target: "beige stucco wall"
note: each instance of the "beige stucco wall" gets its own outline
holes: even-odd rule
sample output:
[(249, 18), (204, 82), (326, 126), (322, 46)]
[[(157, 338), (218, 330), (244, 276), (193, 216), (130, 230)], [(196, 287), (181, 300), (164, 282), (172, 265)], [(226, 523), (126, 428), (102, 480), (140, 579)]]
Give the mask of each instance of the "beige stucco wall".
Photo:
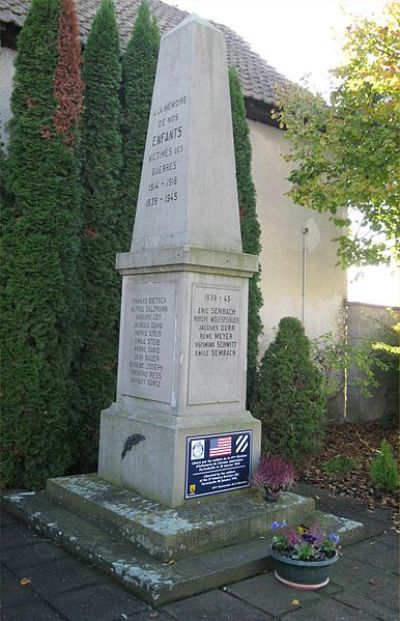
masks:
[(262, 230), (261, 278), (264, 303), (262, 311), (264, 333), (261, 343), (262, 352), (273, 338), (273, 331), (283, 316), (302, 317), (303, 228), (307, 227), (309, 231), (305, 236), (306, 244), (305, 330), (308, 335), (312, 338), (336, 329), (340, 307), (346, 295), (346, 273), (335, 265), (337, 260), (335, 244), (331, 241), (337, 234), (337, 230), (329, 221), (327, 216), (293, 204), (284, 194), (291, 188), (287, 179), (290, 168), (281, 155), (288, 151), (288, 144), (282, 130), (254, 121), (249, 121), (253, 158), (253, 178), (256, 186), (258, 215)]
[(0, 131), (1, 139), (6, 145), (8, 142), (7, 122), (11, 119), (10, 100), (10, 96), (12, 89), (12, 83), (14, 72), (14, 61), (17, 51), (6, 48), (1, 48), (0, 55)]

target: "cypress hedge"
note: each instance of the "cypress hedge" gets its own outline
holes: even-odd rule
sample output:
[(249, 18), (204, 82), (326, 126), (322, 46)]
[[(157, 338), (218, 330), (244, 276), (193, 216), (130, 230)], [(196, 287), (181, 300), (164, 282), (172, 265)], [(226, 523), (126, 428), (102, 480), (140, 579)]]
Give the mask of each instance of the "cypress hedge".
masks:
[(85, 85), (85, 99), (82, 129), (82, 176), (84, 221), (79, 266), (82, 281), (84, 304), (83, 324), (84, 344), (77, 365), (78, 374), (77, 379), (80, 388), (77, 409), (80, 413), (76, 439), (80, 449), (80, 469), (85, 470), (94, 466), (96, 462), (100, 411), (114, 400), (115, 396), (118, 343), (118, 325), (120, 302), (120, 278), (114, 267), (116, 253), (122, 250), (118, 226), (120, 181), (122, 158), (120, 95), (121, 73), (119, 37), (113, 0), (102, 0), (93, 22), (84, 51), (83, 74)]
[(300, 321), (292, 317), (285, 317), (280, 321), (275, 340), (271, 343), (262, 358), (258, 386), (255, 414), (263, 422), (264, 449), (268, 452), (284, 455), (288, 459), (298, 461), (318, 448), (323, 437), (326, 407), (326, 393), (323, 375), (311, 360), (311, 344)]
[(148, 3), (144, 1), (139, 8), (133, 30), (122, 61), (122, 101), (123, 167), (121, 193), (121, 218), (119, 227), (123, 251), (128, 251), (130, 246), (138, 196), (143, 158), (157, 62), (160, 36), (158, 27), (151, 15)]
[[(237, 74), (234, 69), (230, 69), (229, 77), (235, 157), (238, 195), (243, 252), (256, 255), (261, 253), (261, 231), (256, 212), (256, 193), (251, 172), (251, 146), (248, 129), (244, 99)], [(260, 271), (249, 280), (248, 331), (247, 370), (247, 403), (249, 408), (253, 408), (258, 369), (258, 339), (262, 331), (262, 323), (260, 317), (260, 309), (262, 305), (262, 296), (259, 283)]]
[(79, 74), (79, 30), (72, 0), (34, 0), (19, 37), (12, 101), (13, 120), (10, 129), (9, 159), (7, 168), (10, 190), (15, 197), (3, 240), (3, 255), (7, 276), (4, 288), (2, 327), (2, 362), (3, 408), (1, 433), (3, 484), (31, 487), (41, 486), (47, 477), (63, 474), (73, 460), (70, 398), (71, 390), (70, 371), (77, 344), (77, 336), (74, 329), (79, 294), (75, 277), (75, 261), (79, 246), (80, 205), (79, 168), (75, 151), (77, 139), (82, 87)]

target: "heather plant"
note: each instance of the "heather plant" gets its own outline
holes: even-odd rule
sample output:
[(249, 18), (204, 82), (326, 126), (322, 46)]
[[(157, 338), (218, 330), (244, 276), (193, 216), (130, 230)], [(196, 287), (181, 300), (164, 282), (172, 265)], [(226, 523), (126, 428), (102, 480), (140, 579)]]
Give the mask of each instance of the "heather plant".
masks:
[(374, 488), (379, 492), (386, 492), (393, 493), (397, 490), (399, 483), (399, 478), (398, 465), (393, 455), (389, 442), (385, 439), (381, 442), (379, 451), (373, 460), (370, 469), (370, 475)]
[[(256, 190), (252, 179), (251, 166), (252, 154), (244, 99), (237, 74), (232, 68), (229, 73), (233, 134), (235, 153), (236, 174), (241, 232), (243, 252), (250, 254), (259, 255), (261, 251), (261, 230), (256, 211)], [(258, 370), (258, 356), (259, 352), (258, 339), (262, 332), (262, 324), (260, 316), (260, 310), (262, 306), (262, 296), (260, 286), (260, 268), (258, 273), (253, 275), (249, 282), (248, 327), (247, 362), (247, 406), (252, 409)]]
[(265, 450), (279, 454), (291, 460), (301, 460), (306, 455), (315, 451), (319, 446), (323, 438), (326, 406), (326, 394), (323, 376), (311, 359), (311, 344), (299, 319), (286, 317), (280, 321), (275, 340), (269, 346), (262, 359), (257, 390), (256, 404), (254, 411), (257, 417), (262, 421)]
[(7, 163), (7, 187), (13, 199), (8, 205), (2, 243), (4, 278), (2, 289), (2, 385), (3, 391), (1, 429), (2, 485), (34, 487), (41, 486), (47, 477), (63, 475), (74, 459), (71, 395), (72, 389), (71, 366), (79, 344), (76, 321), (79, 310), (80, 291), (76, 273), (76, 257), (79, 250), (79, 230), (81, 225), (79, 167), (77, 152), (82, 94), (79, 29), (73, 0), (33, 0), (18, 40), (18, 53), (15, 63), (14, 89), (11, 102), (13, 118), (10, 128), (9, 155)]
[(94, 19), (85, 47), (83, 62), (83, 76), (85, 84), (85, 103), (82, 121), (82, 148), (83, 227), (78, 267), (82, 282), (83, 302), (82, 326), (83, 344), (76, 365), (76, 382), (79, 388), (76, 410), (79, 414), (79, 424), (76, 430), (76, 440), (79, 447), (79, 468), (85, 470), (96, 466), (100, 412), (115, 399), (120, 297), (120, 278), (114, 267), (116, 253), (123, 250), (119, 236), (120, 182), (122, 159), (122, 145), (120, 129), (121, 117), (119, 93), (121, 82), (120, 45), (113, 0), (102, 0)]
[(269, 455), (263, 455), (260, 459), (259, 463), (252, 477), (252, 485), (258, 487), (263, 487), (274, 493), (288, 489), (294, 480), (294, 470), (293, 466), (279, 456)]

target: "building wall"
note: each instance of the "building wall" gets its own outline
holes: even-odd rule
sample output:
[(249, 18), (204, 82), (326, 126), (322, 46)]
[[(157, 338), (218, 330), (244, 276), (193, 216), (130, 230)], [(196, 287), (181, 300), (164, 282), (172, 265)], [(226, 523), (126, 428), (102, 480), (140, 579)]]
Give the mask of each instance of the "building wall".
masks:
[[(375, 373), (375, 377), (379, 384), (377, 388), (371, 389), (371, 397), (364, 396), (357, 384), (357, 380), (360, 376), (360, 371), (354, 367), (348, 370), (346, 418), (349, 422), (364, 422), (383, 418), (387, 419), (398, 420), (399, 414), (399, 384), (400, 380), (398, 366), (398, 357), (383, 356), (383, 360), (391, 366), (384, 371), (377, 369)], [(349, 344), (358, 349), (370, 348), (372, 342), (379, 341), (394, 345), (398, 344), (395, 333), (391, 328), (395, 323), (400, 321), (400, 308), (394, 308), (390, 311), (384, 306), (365, 304), (353, 302), (348, 304), (347, 313), (347, 331)]]
[(11, 117), (10, 100), (12, 89), (12, 83), (14, 72), (14, 60), (16, 56), (16, 51), (2, 46), (0, 54), (0, 131), (1, 139), (4, 144), (8, 144), (8, 137), (7, 124)]
[[(262, 313), (264, 332), (261, 343), (261, 351), (265, 349), (274, 336), (274, 330), (283, 316), (294, 316), (302, 320), (303, 240), (306, 247), (306, 281), (304, 301), (304, 322), (307, 335), (313, 338), (330, 331), (334, 333), (338, 324), (340, 309), (346, 296), (346, 273), (335, 265), (337, 260), (335, 243), (331, 241), (337, 234), (337, 228), (330, 223), (327, 216), (296, 205), (284, 194), (291, 188), (287, 178), (291, 168), (281, 155), (288, 152), (288, 145), (283, 131), (259, 122), (249, 121), (253, 158), (253, 178), (256, 186), (258, 215), (262, 230), (261, 279), (264, 302)], [(301, 233), (307, 227), (308, 233)]]

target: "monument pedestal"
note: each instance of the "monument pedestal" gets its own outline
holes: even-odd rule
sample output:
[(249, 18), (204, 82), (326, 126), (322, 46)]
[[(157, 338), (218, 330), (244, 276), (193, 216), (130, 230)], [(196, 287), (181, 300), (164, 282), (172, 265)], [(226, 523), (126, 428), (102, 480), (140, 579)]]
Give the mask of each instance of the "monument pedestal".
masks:
[(248, 277), (257, 269), (257, 257), (248, 255), (185, 247), (178, 249), (119, 255), (117, 266), (123, 278), (120, 351), (117, 402), (102, 413), (100, 435), (99, 476), (171, 507), (175, 507), (194, 498), (249, 487), (250, 471), (256, 466), (260, 452), (260, 423), (245, 408)]

